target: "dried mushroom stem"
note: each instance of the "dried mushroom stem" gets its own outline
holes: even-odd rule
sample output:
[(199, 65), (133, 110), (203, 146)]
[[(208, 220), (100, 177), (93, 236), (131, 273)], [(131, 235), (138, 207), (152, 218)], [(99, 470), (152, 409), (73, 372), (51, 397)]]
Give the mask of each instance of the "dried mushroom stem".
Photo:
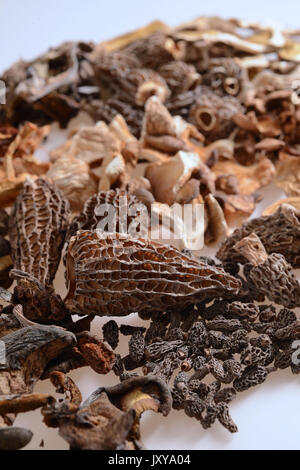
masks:
[(268, 259), (268, 255), (261, 241), (257, 235), (253, 232), (252, 234), (244, 238), (234, 245), (234, 249), (246, 258), (252, 265), (257, 266), (264, 263)]
[(205, 131), (209, 131), (213, 130), (217, 123), (217, 119), (215, 115), (210, 108), (201, 107), (203, 108), (197, 107), (194, 113), (194, 118), (199, 128)]
[(162, 103), (165, 102), (169, 94), (169, 92), (168, 88), (164, 84), (150, 80), (145, 82), (140, 85), (137, 91), (135, 100), (137, 105), (140, 106), (144, 106), (149, 97), (153, 96), (157, 96), (161, 101)]
[(230, 95), (235, 96), (239, 93), (240, 89), (239, 81), (234, 77), (226, 77), (223, 84), (224, 90)]

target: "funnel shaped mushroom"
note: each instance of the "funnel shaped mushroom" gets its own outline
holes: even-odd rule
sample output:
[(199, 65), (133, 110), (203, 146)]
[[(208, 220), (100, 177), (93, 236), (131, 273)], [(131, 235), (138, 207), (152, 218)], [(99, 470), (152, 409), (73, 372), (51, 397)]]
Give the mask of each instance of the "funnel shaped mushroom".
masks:
[(69, 284), (69, 291), (65, 301), (70, 310), (82, 314), (94, 313), (101, 316), (123, 316), (135, 312), (142, 314), (149, 312), (163, 312), (167, 309), (191, 304), (208, 299), (236, 294), (240, 286), (240, 281), (228, 274), (221, 268), (209, 265), (194, 258), (183, 255), (180, 251), (175, 248), (145, 239), (122, 238), (119, 234), (105, 234), (94, 231), (79, 231), (76, 236), (71, 238), (67, 258), (67, 276)]

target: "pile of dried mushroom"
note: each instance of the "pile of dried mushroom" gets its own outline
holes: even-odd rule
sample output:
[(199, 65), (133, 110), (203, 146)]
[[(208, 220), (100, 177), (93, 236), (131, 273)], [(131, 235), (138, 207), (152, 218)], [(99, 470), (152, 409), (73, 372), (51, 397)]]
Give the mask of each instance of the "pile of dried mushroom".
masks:
[[(47, 426), (56, 427), (72, 449), (142, 449), (139, 427), (140, 415), (148, 409), (167, 415), (172, 407), (197, 419), (205, 430), (218, 420), (230, 432), (238, 431), (228, 409), (236, 394), (264, 382), (269, 374), (286, 367), (299, 374), (300, 366), (292, 360), (295, 340), (300, 339), (300, 325), (294, 309), (300, 306), (300, 286), (292, 270), (300, 266), (300, 103), (295, 88), (300, 76), (300, 52), (299, 31), (283, 31), (235, 20), (202, 17), (172, 30), (159, 22), (102, 44), (66, 43), (31, 62), (20, 61), (2, 75), (7, 88), (7, 103), (0, 108), (0, 207), (0, 352), (5, 350), (5, 359), (0, 364), (0, 449), (22, 449), (32, 439), (31, 431), (13, 426), (16, 414), (40, 408)], [(115, 233), (95, 231), (103, 217), (97, 209), (103, 203), (120, 209), (121, 197), (130, 205), (139, 202), (156, 213), (158, 226), (163, 224), (164, 216), (179, 224), (174, 206), (204, 204), (205, 223), (197, 235), (209, 246), (217, 247), (216, 257), (208, 258), (190, 251), (192, 241), (186, 232), (176, 246), (152, 240), (147, 232), (138, 238), (120, 236), (118, 222)], [(87, 365), (100, 375), (113, 371), (121, 383), (97, 389), (85, 402), (68, 372)], [(54, 121), (65, 127), (78, 113), (89, 124), (77, 124), (63, 144), (50, 152), (48, 162), (40, 162), (34, 155), (50, 132)], [(261, 197), (259, 189), (273, 181), (288, 196), (267, 209), (261, 217), (247, 221)], [(120, 317), (135, 312), (141, 317), (140, 327), (107, 320), (99, 337), (90, 331), (94, 316)], [(54, 291), (53, 283), (62, 257), (68, 291), (64, 300)], [(33, 392), (37, 381), (49, 378), (62, 398)], [(120, 334), (129, 337), (127, 355), (123, 358), (117, 351)]]

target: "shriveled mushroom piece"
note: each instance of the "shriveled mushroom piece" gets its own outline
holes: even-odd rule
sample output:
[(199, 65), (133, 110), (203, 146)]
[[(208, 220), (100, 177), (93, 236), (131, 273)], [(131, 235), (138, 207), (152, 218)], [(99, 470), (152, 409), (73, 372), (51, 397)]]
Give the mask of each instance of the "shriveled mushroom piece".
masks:
[(152, 160), (154, 159), (155, 153), (159, 153), (157, 157), (162, 153), (160, 160), (164, 160), (164, 155), (173, 155), (181, 150), (198, 152), (200, 156), (204, 153), (201, 150), (204, 138), (192, 124), (186, 122), (179, 116), (173, 117), (157, 97), (150, 97), (146, 103), (141, 138), (142, 149), (140, 158), (146, 158), (149, 162), (153, 154)]
[(18, 394), (0, 395), (0, 415), (6, 415), (4, 414), (14, 413), (14, 414), (31, 411), (42, 407), (54, 401), (53, 396), (49, 394), (37, 393), (33, 393), (29, 394)]
[(87, 163), (76, 158), (71, 155), (67, 155), (61, 157), (56, 160), (46, 175), (50, 180), (54, 182), (56, 186), (68, 200), (72, 210), (76, 211), (81, 210), (86, 200), (92, 195), (97, 192), (97, 184), (95, 180), (92, 176), (90, 168)]
[[(130, 177), (131, 172), (135, 166), (140, 151), (138, 142), (130, 132), (124, 119), (121, 115), (117, 115), (111, 122), (109, 126), (102, 121), (99, 122), (94, 126), (83, 127), (64, 144), (60, 147), (51, 152), (51, 157), (54, 162), (54, 168), (51, 169), (50, 175), (58, 184), (58, 186), (68, 192), (68, 197), (72, 196), (71, 202), (76, 205), (76, 192), (74, 195), (74, 188), (79, 193), (81, 198), (95, 193), (96, 181), (99, 181), (99, 190), (108, 190), (112, 187), (125, 186)], [(66, 188), (66, 183), (62, 177), (67, 171), (69, 176), (70, 185)], [(82, 186), (86, 190), (82, 196)], [(77, 186), (74, 180), (75, 175), (77, 179)]]
[(145, 411), (150, 410), (167, 415), (171, 409), (171, 394), (164, 382), (155, 376), (139, 377), (134, 377), (112, 387), (98, 389), (84, 402), (80, 405), (80, 393), (74, 383), (65, 385), (66, 379), (54, 373), (51, 377), (52, 382), (59, 385), (58, 391), (71, 391), (71, 400), (65, 400), (61, 403), (47, 405), (43, 410), (44, 419), (47, 425), (53, 427), (59, 427), (59, 433), (69, 444), (71, 449), (108, 450), (133, 450), (142, 448), (139, 424), (141, 414)]
[(145, 106), (145, 113), (143, 123), (142, 135), (142, 139), (146, 136), (162, 136), (167, 135), (176, 137), (176, 127), (173, 119), (171, 115), (165, 107), (157, 97), (150, 97)]
[(176, 198), (177, 194), (184, 185), (191, 177), (193, 173), (200, 169), (203, 165), (198, 154), (180, 151), (172, 159), (160, 164), (157, 163), (149, 165), (146, 170), (145, 175), (150, 181), (155, 199), (159, 202), (165, 203), (172, 205)]
[(11, 278), (17, 281), (17, 284), (14, 289), (12, 300), (13, 305), (21, 304), (25, 317), (29, 320), (35, 321), (46, 324), (58, 323), (59, 324), (69, 316), (69, 312), (63, 303), (61, 298), (54, 290), (51, 286), (45, 286), (34, 277), (27, 273), (13, 268), (10, 273)]
[(111, 371), (115, 358), (115, 356), (110, 346), (88, 332), (83, 332), (77, 336), (78, 340), (78, 349), (82, 355), (83, 358), (90, 367), (96, 372), (100, 374), (106, 374)]
[(254, 196), (248, 195), (250, 196), (237, 194), (224, 195), (218, 195), (218, 197), (221, 202), (221, 204), (226, 221), (229, 226), (239, 226), (252, 214), (255, 209), (256, 204)]
[(34, 158), (33, 154), (42, 141), (49, 132), (50, 128), (47, 126), (41, 128), (31, 123), (26, 123), (19, 131), (8, 147), (3, 157), (3, 163), (0, 167), (0, 206), (7, 206), (13, 202), (22, 188), (27, 177), (31, 176), (35, 178), (44, 174), (48, 171), (50, 165), (47, 163), (43, 163)]
[(223, 211), (220, 205), (217, 201), (212, 194), (208, 194), (205, 199), (205, 206), (207, 214), (208, 221), (208, 225), (205, 234), (205, 241), (207, 245), (212, 245), (217, 244), (223, 241), (226, 237), (228, 232), (228, 227), (224, 215)]
[(58, 327), (36, 325), (19, 329), (1, 337), (1, 341), (4, 348), (5, 355), (0, 366), (0, 416), (4, 417), (0, 422), (0, 446), (1, 450), (17, 449), (25, 446), (31, 439), (32, 435), (31, 431), (10, 427), (13, 423), (14, 419), (7, 420), (4, 418), (10, 414), (15, 414), (40, 408), (54, 401), (51, 395), (45, 394), (38, 394), (32, 393), (34, 385), (41, 377), (48, 363), (65, 351), (72, 348), (76, 343), (76, 337), (70, 332)]
[(259, 162), (249, 166), (244, 166), (233, 160), (219, 160), (212, 168), (212, 170), (215, 174), (217, 178), (226, 175), (231, 175), (237, 177), (239, 191), (241, 195), (250, 195), (257, 190), (271, 182), (275, 174), (275, 168), (271, 161), (267, 158), (262, 158)]
[(92, 164), (94, 166), (101, 163), (107, 154), (112, 156), (118, 153), (120, 149), (119, 144), (117, 140), (110, 131), (104, 122), (100, 121), (96, 125), (83, 127), (66, 143), (52, 151), (50, 155), (52, 161), (56, 161), (59, 158), (61, 158), (68, 148), (67, 153), (83, 161), (88, 164)]
[(178, 60), (169, 62), (159, 67), (158, 71), (160, 74), (166, 81), (169, 87), (173, 93), (181, 93), (186, 91), (192, 88), (201, 81), (201, 77), (194, 66)]
[[(0, 338), (19, 329), (21, 325), (20, 322), (15, 315), (2, 313), (0, 317)], [(5, 300), (6, 302), (10, 302), (11, 300), (11, 296), (10, 299)], [(3, 297), (1, 294), (1, 299), (3, 299)]]
[(234, 249), (245, 257), (251, 264), (250, 270), (247, 274), (258, 290), (263, 293), (271, 300), (288, 308), (295, 308), (300, 306), (300, 285), (292, 271), (292, 266), (288, 264), (286, 260), (282, 254), (274, 253), (268, 255), (258, 236), (254, 232), (235, 244)]
[[(6, 119), (18, 123), (24, 121), (28, 115), (39, 121), (59, 121), (62, 126), (66, 126), (67, 122), (79, 111), (80, 85), (89, 81), (88, 64), (87, 56), (93, 47), (92, 43), (74, 42), (66, 42), (56, 48), (52, 48), (44, 54), (29, 62), (20, 61), (11, 69), (4, 73), (3, 78), (7, 84), (7, 105), (5, 111)], [(73, 94), (76, 88), (76, 99)]]
[(232, 96), (236, 96), (242, 93), (244, 85), (247, 80), (246, 69), (241, 66), (237, 59), (233, 58), (212, 58), (208, 63), (202, 73), (202, 84), (208, 86), (213, 90), (221, 95), (226, 94)]
[(300, 192), (299, 188), (300, 184), (300, 171), (299, 156), (293, 156), (283, 152), (280, 152), (279, 159), (276, 165), (276, 171), (275, 184), (282, 189), (283, 189), (287, 196), (295, 197), (296, 196), (300, 196)]
[(111, 122), (109, 128), (118, 143), (120, 151), (115, 154), (107, 154), (104, 159), (100, 169), (99, 170), (100, 174), (97, 176), (100, 176), (99, 190), (108, 190), (115, 187), (120, 187), (124, 189), (129, 179), (138, 159), (140, 149), (139, 144), (135, 137), (130, 132), (124, 119), (120, 116), (116, 116)]

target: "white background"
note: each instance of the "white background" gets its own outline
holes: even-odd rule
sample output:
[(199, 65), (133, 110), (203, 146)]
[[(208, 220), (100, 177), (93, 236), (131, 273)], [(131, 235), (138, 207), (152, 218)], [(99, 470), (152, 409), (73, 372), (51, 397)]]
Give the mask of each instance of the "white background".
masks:
[[(65, 40), (87, 40), (100, 41), (141, 26), (155, 19), (160, 19), (172, 25), (184, 22), (202, 14), (230, 17), (238, 17), (249, 20), (280, 23), (289, 26), (300, 27), (300, 2), (288, 0), (274, 1), (245, 0), (238, 2), (228, 0), (204, 2), (193, 0), (112, 0), (82, 0), (0, 0), (0, 73), (19, 58), (31, 59), (44, 51), (50, 46), (54, 46)], [(199, 423), (185, 416), (183, 412), (172, 412), (168, 418), (164, 418), (160, 415), (148, 414), (142, 419), (142, 435), (147, 448), (152, 449), (299, 449), (300, 423), (300, 376), (294, 376), (288, 371), (282, 371), (272, 375), (264, 385), (240, 395), (231, 405), (232, 415), (239, 428), (239, 433), (231, 435), (217, 423), (211, 430), (203, 431)], [(45, 440), (45, 449), (67, 449), (66, 443), (58, 437), (56, 430), (48, 429), (41, 423), (40, 410), (17, 417), (16, 424), (30, 428), (36, 433), (28, 448), (37, 449), (42, 438)], [(96, 374), (88, 368), (71, 373), (83, 392), (84, 398), (100, 385), (107, 385), (118, 381), (112, 374), (104, 377)], [(266, 199), (262, 202), (263, 207), (282, 194), (271, 187), (265, 190)], [(47, 382), (42, 382), (35, 390), (49, 392), (51, 385)], [(102, 320), (98, 320), (93, 329), (95, 333), (101, 334)], [(63, 275), (56, 283), (58, 290), (63, 291)], [(132, 317), (125, 321), (133, 323), (138, 321)], [(126, 352), (126, 343), (120, 345)]]

